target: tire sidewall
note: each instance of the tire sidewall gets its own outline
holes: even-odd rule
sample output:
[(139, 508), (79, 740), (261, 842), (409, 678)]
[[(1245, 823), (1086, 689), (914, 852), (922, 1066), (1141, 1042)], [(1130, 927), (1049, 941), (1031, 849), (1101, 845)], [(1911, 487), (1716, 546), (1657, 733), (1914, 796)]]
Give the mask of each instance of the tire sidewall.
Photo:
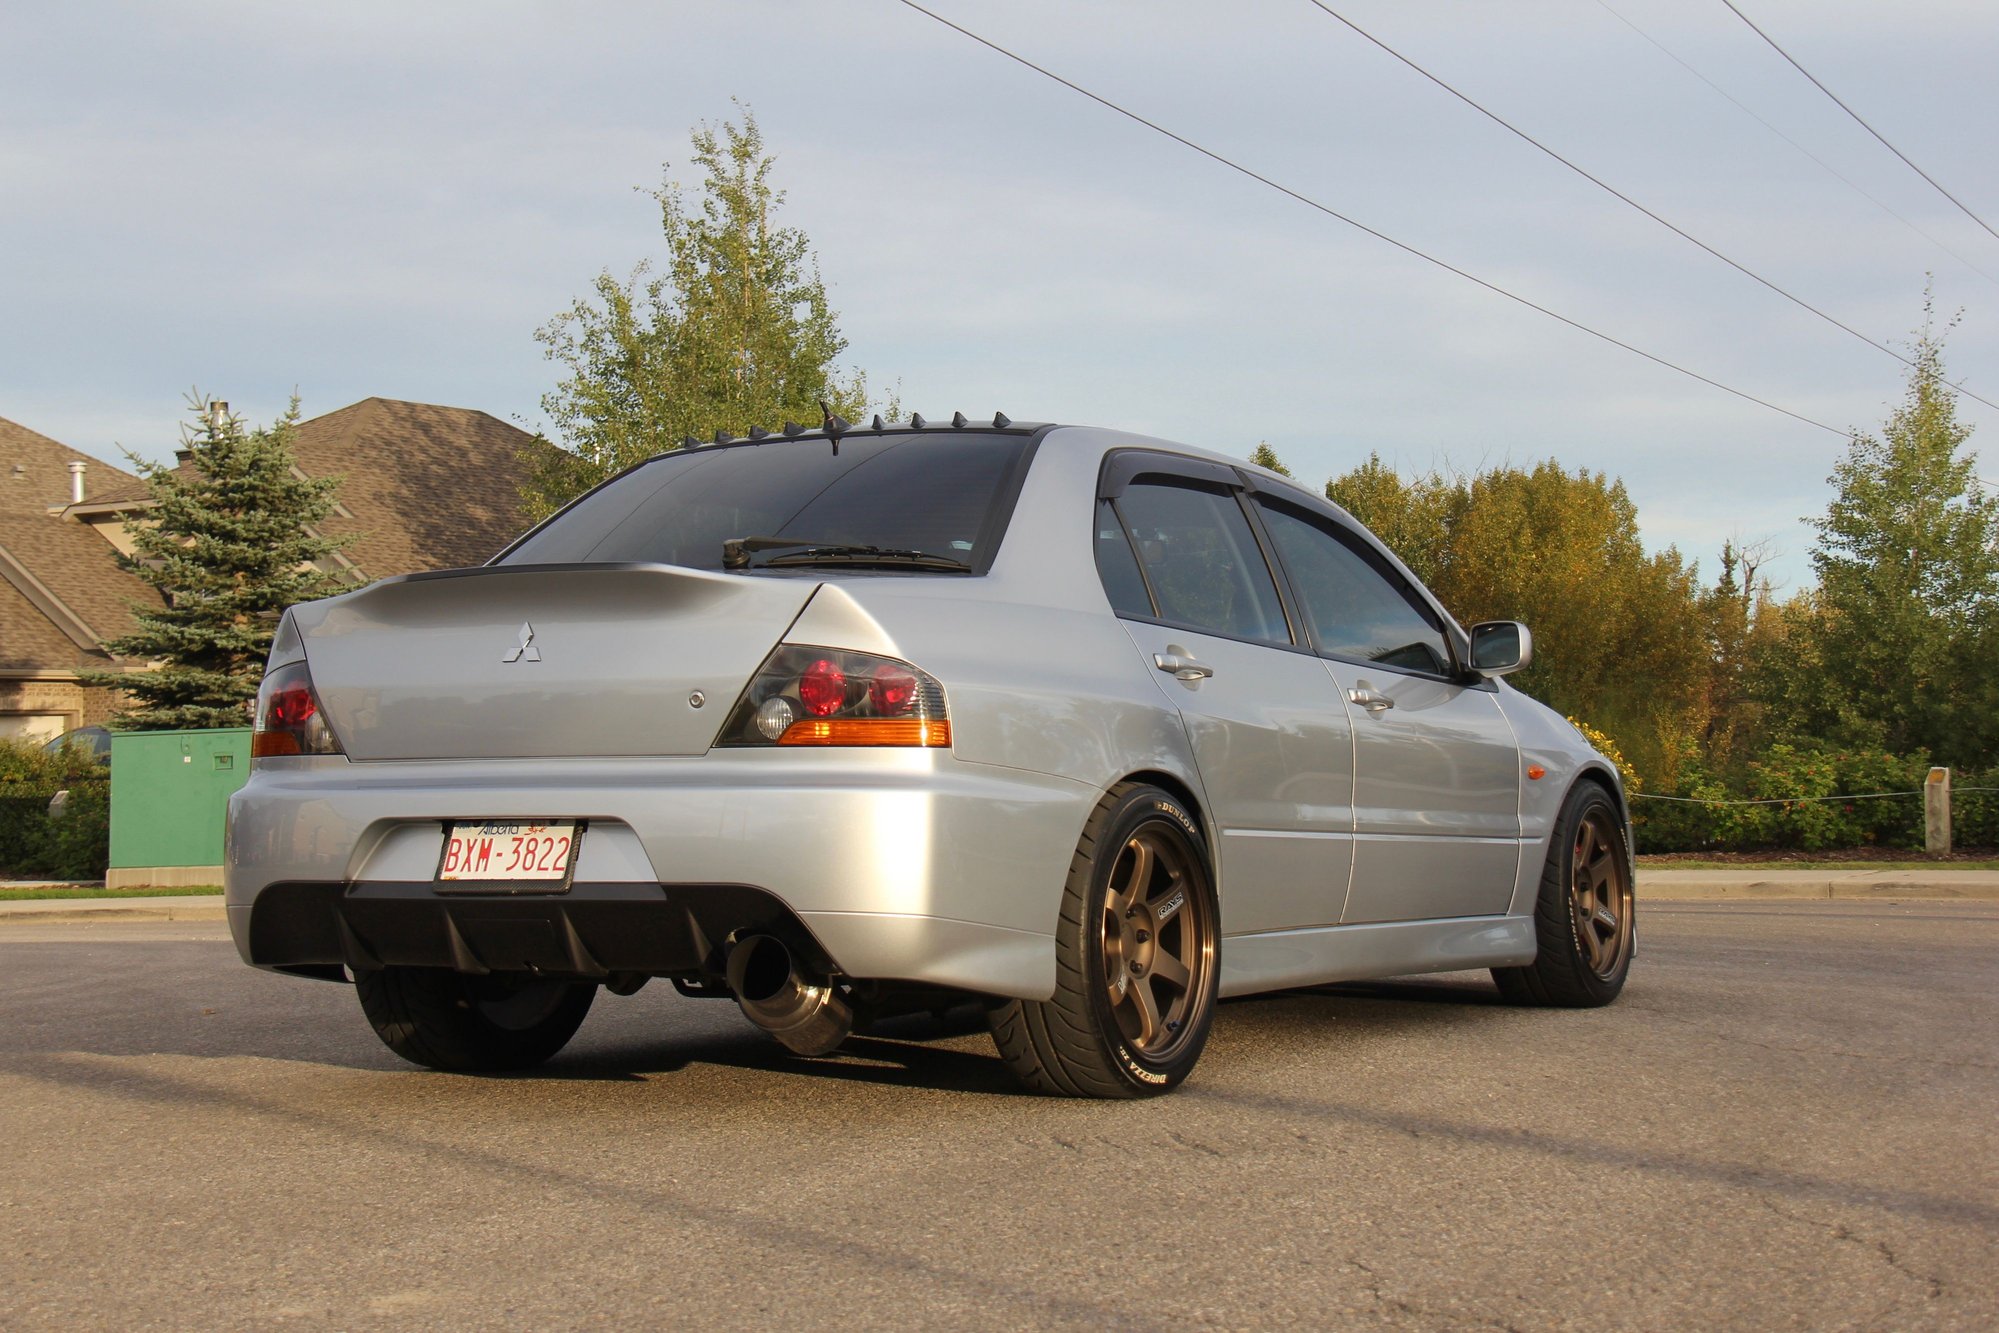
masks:
[[(1141, 786), (1126, 793), (1110, 811), (1097, 845), (1083, 897), (1080, 948), (1087, 999), (1098, 1037), (1115, 1073), (1141, 1095), (1167, 1092), (1182, 1083), (1200, 1058), (1211, 1028), (1219, 986), (1221, 933), (1219, 907), (1206, 842), (1198, 825), (1181, 803), (1161, 789)], [(1210, 957), (1189, 1010), (1190, 1031), (1165, 1059), (1155, 1059), (1136, 1049), (1124, 1038), (1103, 985), (1105, 966), (1101, 925), (1110, 877), (1123, 847), (1136, 832), (1154, 822), (1167, 826), (1183, 843), (1191, 869), (1190, 904), (1197, 894), (1212, 936)]]

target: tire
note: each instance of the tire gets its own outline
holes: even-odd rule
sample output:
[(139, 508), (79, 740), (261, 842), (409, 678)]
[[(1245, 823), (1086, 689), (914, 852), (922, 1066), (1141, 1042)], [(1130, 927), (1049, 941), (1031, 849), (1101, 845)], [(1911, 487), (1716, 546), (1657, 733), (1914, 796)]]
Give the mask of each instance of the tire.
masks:
[(1609, 793), (1595, 782), (1580, 782), (1565, 802), (1541, 879), (1534, 916), (1538, 950), (1535, 962), (1526, 966), (1491, 970), (1502, 996), (1511, 1003), (1551, 1007), (1596, 1007), (1615, 1001), (1626, 982), (1635, 946), (1635, 906), (1631, 860), (1623, 816)]
[(559, 1052), (577, 1031), (595, 996), (595, 984), (541, 980), (504, 974), (473, 976), (443, 969), (393, 966), (379, 971), (356, 970), (356, 988), (364, 1012), (383, 1043), (404, 1059), (438, 1071), (470, 1073), (516, 1072), (538, 1066)]
[(1193, 1069), (1209, 1035), (1218, 994), (1220, 925), (1206, 848), (1198, 826), (1179, 801), (1156, 787), (1121, 783), (1106, 794), (1086, 823), (1066, 881), (1057, 933), (1057, 990), (1049, 1001), (1010, 1001), (990, 1011), (989, 1020), (998, 1052), (1026, 1088), (1045, 1094), (1105, 1098), (1132, 1098), (1162, 1094), (1179, 1085)]

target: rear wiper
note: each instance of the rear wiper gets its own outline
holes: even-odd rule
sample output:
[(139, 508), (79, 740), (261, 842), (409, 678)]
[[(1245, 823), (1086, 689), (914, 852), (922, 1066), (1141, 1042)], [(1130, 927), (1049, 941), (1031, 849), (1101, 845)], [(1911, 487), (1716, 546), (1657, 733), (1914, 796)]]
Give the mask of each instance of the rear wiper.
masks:
[(824, 544), (773, 537), (748, 537), (725, 540), (724, 544), (723, 569), (744, 569), (752, 567), (751, 554), (760, 551), (781, 551), (757, 562), (756, 567), (831, 565), (891, 565), (959, 572), (971, 572), (972, 566), (964, 560), (919, 550), (848, 544)]

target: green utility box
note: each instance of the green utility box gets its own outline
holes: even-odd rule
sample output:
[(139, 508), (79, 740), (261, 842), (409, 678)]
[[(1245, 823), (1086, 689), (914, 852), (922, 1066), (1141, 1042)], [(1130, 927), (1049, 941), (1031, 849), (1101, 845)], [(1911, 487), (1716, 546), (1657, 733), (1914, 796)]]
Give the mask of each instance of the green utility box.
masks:
[(111, 828), (107, 887), (178, 886), (221, 883), (227, 799), (248, 780), (251, 733), (249, 728), (113, 733), (111, 753)]

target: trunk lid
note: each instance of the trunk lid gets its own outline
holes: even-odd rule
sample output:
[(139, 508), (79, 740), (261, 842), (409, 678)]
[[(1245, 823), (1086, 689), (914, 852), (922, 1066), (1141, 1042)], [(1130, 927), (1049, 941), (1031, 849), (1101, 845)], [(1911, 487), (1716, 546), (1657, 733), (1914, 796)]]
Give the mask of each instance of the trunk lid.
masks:
[[(679, 755), (704, 753), (749, 679), (818, 587), (813, 579), (748, 577), (659, 565), (529, 566), (443, 571), (389, 579), (350, 594), (293, 608), (315, 689), (335, 733), (354, 760)], [(702, 708), (689, 704), (695, 690), (706, 696)]]

